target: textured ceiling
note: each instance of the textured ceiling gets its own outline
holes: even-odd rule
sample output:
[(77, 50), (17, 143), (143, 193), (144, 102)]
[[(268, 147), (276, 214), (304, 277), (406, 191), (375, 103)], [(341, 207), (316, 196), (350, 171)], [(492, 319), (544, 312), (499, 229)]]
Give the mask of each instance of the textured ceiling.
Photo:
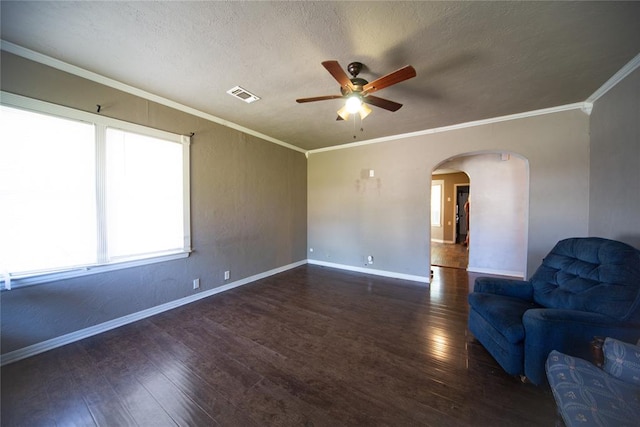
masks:
[[(339, 93), (339, 86), (321, 65), (321, 61), (336, 59), (345, 67), (354, 60), (366, 64), (360, 76), (370, 81), (410, 63), (417, 71), (417, 77), (375, 93), (405, 105), (395, 113), (373, 107), (373, 112), (355, 132), (359, 141), (586, 101), (586, 99), (640, 52), (640, 2), (178, 2), (1, 2), (1, 36), (4, 40), (185, 105), (306, 150), (354, 142), (354, 121), (336, 122), (340, 99), (298, 105), (294, 99)], [(225, 93), (237, 84), (263, 98), (248, 105)]]

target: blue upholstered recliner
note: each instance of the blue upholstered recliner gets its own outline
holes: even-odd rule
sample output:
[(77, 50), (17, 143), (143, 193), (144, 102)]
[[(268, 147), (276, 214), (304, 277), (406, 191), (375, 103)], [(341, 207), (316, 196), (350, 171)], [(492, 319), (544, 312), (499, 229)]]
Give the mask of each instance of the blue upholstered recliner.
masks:
[(475, 280), (474, 291), (468, 298), (470, 306), (468, 329), (510, 375), (525, 375), (534, 385), (546, 382), (545, 362), (552, 349), (573, 356), (589, 358), (590, 344), (594, 336), (606, 336), (634, 343), (640, 335), (640, 251), (624, 243), (601, 238), (568, 238), (558, 242), (529, 281), (482, 277)]

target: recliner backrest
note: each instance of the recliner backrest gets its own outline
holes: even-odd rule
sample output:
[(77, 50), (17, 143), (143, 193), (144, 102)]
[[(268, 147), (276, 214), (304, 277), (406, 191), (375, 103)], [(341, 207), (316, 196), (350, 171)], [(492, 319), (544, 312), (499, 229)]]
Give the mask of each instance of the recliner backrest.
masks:
[(542, 264), (530, 279), (533, 286), (535, 302), (547, 308), (568, 309), (599, 313), (620, 320), (640, 321), (640, 252), (631, 246), (621, 242), (597, 237), (565, 239), (559, 242), (544, 259)]

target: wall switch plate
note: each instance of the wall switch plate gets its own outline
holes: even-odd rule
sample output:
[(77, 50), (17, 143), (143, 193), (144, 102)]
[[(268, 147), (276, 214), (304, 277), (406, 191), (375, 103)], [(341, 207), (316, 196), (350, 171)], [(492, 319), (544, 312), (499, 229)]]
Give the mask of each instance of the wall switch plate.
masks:
[(193, 280), (193, 289), (198, 289), (200, 286), (200, 279), (198, 278)]
[(224, 280), (229, 280), (230, 276), (230, 271), (225, 271), (224, 274)]

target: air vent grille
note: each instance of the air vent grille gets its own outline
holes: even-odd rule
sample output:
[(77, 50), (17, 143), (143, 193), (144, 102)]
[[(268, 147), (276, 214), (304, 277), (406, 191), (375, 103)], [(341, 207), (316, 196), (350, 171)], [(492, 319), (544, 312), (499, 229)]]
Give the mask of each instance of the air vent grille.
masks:
[(228, 94), (241, 100), (247, 103), (251, 103), (256, 101), (260, 99), (259, 97), (240, 87), (241, 86), (237, 86), (227, 91)]

